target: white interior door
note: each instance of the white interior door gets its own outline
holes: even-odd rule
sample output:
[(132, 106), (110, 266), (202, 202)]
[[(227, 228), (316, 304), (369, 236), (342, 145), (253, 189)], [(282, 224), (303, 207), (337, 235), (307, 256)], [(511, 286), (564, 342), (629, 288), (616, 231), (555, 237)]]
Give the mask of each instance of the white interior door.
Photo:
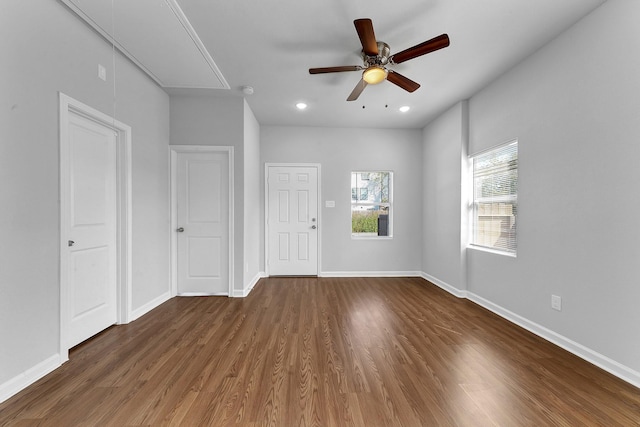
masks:
[(230, 250), (229, 237), (229, 205), (230, 201), (229, 152), (177, 152), (176, 178), (177, 228), (177, 295), (229, 295), (230, 270), (229, 265)]
[(67, 149), (69, 165), (68, 182), (64, 183), (68, 191), (66, 227), (68, 253), (66, 257), (68, 286), (66, 310), (67, 322), (67, 347), (72, 347), (114, 324), (117, 320), (116, 212), (116, 135), (113, 129), (74, 113), (69, 113), (68, 140), (61, 143), (68, 144)]
[(268, 242), (268, 270), (270, 275), (318, 275), (318, 168), (314, 166), (268, 166), (268, 210), (267, 214)]

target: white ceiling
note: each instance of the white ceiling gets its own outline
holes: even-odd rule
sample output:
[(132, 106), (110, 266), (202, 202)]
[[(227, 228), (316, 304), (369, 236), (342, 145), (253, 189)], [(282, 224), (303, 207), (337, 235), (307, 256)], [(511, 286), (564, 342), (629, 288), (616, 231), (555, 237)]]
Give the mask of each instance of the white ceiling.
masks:
[[(606, 0), (396, 0), (392, 2), (380, 0), (246, 0), (224, 1), (200, 0), (62, 0), (100, 31), (110, 36), (109, 28), (115, 29), (115, 38), (123, 50), (171, 94), (202, 94), (242, 96), (241, 87), (247, 85), (254, 87), (254, 94), (246, 98), (259, 123), (265, 125), (359, 127), (420, 128), (455, 103), (467, 98), (568, 28)], [(394, 70), (421, 84), (419, 89), (411, 94), (388, 82), (368, 86), (357, 101), (347, 103), (346, 98), (360, 79), (359, 71), (310, 76), (307, 68), (346, 65), (362, 65), (360, 54), (361, 46), (353, 24), (356, 18), (372, 18), (377, 40), (389, 43), (392, 54), (444, 33), (449, 35), (451, 44), (448, 48), (393, 66)], [(299, 112), (294, 106), (301, 100), (310, 106)], [(403, 104), (412, 109), (404, 114), (397, 110)]]

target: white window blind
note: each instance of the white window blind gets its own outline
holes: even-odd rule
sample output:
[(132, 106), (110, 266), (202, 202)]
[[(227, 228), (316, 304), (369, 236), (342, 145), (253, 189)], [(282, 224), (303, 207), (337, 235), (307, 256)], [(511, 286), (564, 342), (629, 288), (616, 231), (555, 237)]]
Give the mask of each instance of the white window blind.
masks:
[(518, 165), (518, 145), (516, 141), (473, 157), (473, 181), (474, 189), (473, 212), (473, 229), (472, 244), (515, 254), (517, 245), (516, 232), (517, 203)]

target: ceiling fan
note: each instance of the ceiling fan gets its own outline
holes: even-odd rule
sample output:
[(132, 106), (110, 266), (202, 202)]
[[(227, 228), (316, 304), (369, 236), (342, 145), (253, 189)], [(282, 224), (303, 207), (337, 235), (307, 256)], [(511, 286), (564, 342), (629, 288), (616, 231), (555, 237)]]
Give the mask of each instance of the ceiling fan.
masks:
[(386, 79), (392, 83), (409, 92), (415, 92), (421, 85), (393, 70), (387, 69), (387, 65), (398, 64), (449, 46), (449, 38), (446, 33), (390, 56), (389, 44), (376, 40), (371, 19), (355, 19), (354, 24), (362, 45), (362, 57), (364, 65), (326, 67), (309, 69), (309, 74), (317, 74), (364, 70), (361, 79), (346, 100), (353, 101), (357, 99), (368, 84), (377, 84)]

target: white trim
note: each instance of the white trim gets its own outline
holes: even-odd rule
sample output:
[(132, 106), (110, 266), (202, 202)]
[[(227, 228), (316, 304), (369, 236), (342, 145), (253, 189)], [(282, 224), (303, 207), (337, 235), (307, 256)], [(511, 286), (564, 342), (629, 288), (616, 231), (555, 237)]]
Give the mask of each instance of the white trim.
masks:
[[(321, 190), (322, 186), (321, 181), (321, 163), (265, 163), (264, 174), (264, 247), (264, 253), (265, 277), (269, 277), (269, 239), (268, 216), (269, 183), (268, 180), (270, 167), (313, 167), (317, 169), (317, 216), (318, 226), (321, 227), (323, 223), (322, 222)], [(317, 273), (320, 277), (321, 266), (322, 240), (322, 232), (317, 232)]]
[(131, 158), (132, 132), (131, 127), (61, 92), (59, 92), (59, 137), (60, 157), (59, 161), (60, 169), (60, 269), (59, 273), (60, 285), (60, 331), (59, 354), (62, 361), (68, 360), (67, 333), (67, 323), (66, 319), (68, 283), (66, 267), (68, 263), (67, 239), (64, 237), (68, 234), (66, 218), (69, 216), (67, 199), (69, 200), (68, 187), (65, 183), (69, 182), (69, 156), (67, 143), (69, 136), (69, 113), (72, 112), (116, 131), (116, 166), (117, 240), (116, 244), (117, 280), (117, 324), (127, 324), (131, 319), (132, 289), (132, 169)]
[(265, 272), (258, 272), (250, 282), (246, 288), (242, 290), (234, 290), (233, 298), (234, 297), (243, 298), (248, 296), (260, 279), (268, 277)]
[(422, 272), (420, 276), (424, 279), (430, 282), (453, 295), (459, 298), (467, 298), (467, 290), (461, 290), (442, 281), (426, 273)]
[(159, 296), (148, 302), (142, 306), (134, 310), (130, 315), (129, 322), (136, 320), (162, 304), (172, 298), (170, 291), (168, 291), (163, 294)]
[(123, 55), (130, 60), (161, 87), (193, 88), (230, 89), (229, 85), (208, 51), (177, 2), (177, 0), (165, 0), (166, 5), (170, 8), (176, 18), (196, 47), (209, 67), (216, 77), (222, 87), (179, 86), (170, 85), (168, 82), (164, 82), (148, 68), (143, 64), (117, 40), (114, 37), (109, 31), (103, 28), (71, 0), (61, 0), (65, 5), (82, 19)]
[(422, 277), (422, 273), (418, 271), (324, 271), (319, 274), (319, 277)]
[(182, 145), (169, 145), (170, 163), (170, 222), (171, 226), (170, 235), (170, 254), (171, 280), (170, 293), (171, 297), (176, 296), (178, 291), (177, 264), (177, 237), (174, 231), (178, 226), (177, 221), (177, 159), (178, 153), (203, 153), (222, 152), (227, 153), (228, 158), (229, 178), (229, 227), (228, 231), (229, 251), (229, 287), (226, 296), (233, 297), (234, 289), (234, 279), (235, 275), (234, 264), (235, 257), (234, 256), (234, 146)]
[(501, 143), (499, 143), (487, 148), (485, 148), (476, 152), (470, 153), (468, 155), (469, 158), (473, 158), (487, 153), (494, 150), (498, 149), (502, 147), (517, 143), (519, 142), (518, 138), (516, 137), (517, 138), (513, 138)]
[[(203, 57), (203, 58), (215, 75), (223, 87), (221, 89), (230, 89), (230, 86), (217, 66), (207, 49), (190, 23), (190, 22), (179, 5), (176, 0), (165, 0), (168, 5), (195, 45)], [(194, 87), (192, 86), (178, 86), (172, 85), (172, 87)]]
[(468, 249), (489, 253), (499, 255), (515, 258), (517, 258), (517, 252), (511, 252), (490, 247), (476, 244), (470, 242), (467, 246)]
[(219, 296), (223, 296), (227, 297), (230, 296), (226, 293), (218, 293), (198, 292), (183, 292), (178, 295), (178, 297), (198, 297)]
[(71, 10), (75, 13), (89, 25), (107, 41), (110, 45), (116, 49), (123, 55), (131, 61), (155, 82), (162, 87), (167, 87), (150, 69), (146, 67), (132, 54), (113, 37), (108, 31), (104, 29), (71, 0), (59, 0), (63, 3)]
[(20, 374), (0, 385), (0, 403), (2, 403), (51, 372), (60, 367), (63, 362), (59, 354), (55, 354)]
[(511, 322), (581, 358), (586, 361), (635, 386), (640, 388), (640, 372), (636, 371), (589, 348), (551, 330), (527, 319), (484, 298), (469, 291), (465, 290), (460, 290), (423, 272), (422, 277), (428, 281), (459, 298), (465, 298)]
[(354, 240), (393, 240), (393, 236), (379, 236), (375, 233), (371, 233), (371, 235), (367, 235), (364, 233), (358, 233), (356, 234), (352, 233), (351, 235), (351, 239)]
[(513, 323), (581, 358), (616, 376), (633, 385), (640, 388), (640, 373), (613, 360), (605, 356), (551, 330), (527, 319), (473, 293), (467, 291), (467, 298), (477, 304)]

